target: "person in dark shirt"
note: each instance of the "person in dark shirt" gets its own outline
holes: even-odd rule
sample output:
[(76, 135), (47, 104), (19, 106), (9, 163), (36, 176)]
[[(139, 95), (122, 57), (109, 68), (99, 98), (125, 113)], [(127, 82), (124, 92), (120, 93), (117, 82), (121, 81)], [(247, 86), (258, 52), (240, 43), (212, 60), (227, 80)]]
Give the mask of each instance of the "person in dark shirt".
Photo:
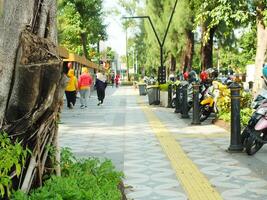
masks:
[(98, 101), (99, 101), (97, 105), (99, 106), (99, 105), (103, 104), (103, 103), (105, 96), (105, 90), (107, 86), (107, 79), (105, 74), (103, 73), (97, 73), (96, 81), (95, 83), (95, 87), (97, 91)]

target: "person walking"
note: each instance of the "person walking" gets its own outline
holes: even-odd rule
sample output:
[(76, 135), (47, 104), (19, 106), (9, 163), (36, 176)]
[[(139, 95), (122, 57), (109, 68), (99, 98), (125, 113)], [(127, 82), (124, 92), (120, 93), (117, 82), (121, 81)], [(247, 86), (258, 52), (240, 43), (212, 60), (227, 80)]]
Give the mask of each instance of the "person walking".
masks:
[(91, 91), (93, 83), (94, 82), (93, 79), (92, 75), (91, 75), (89, 71), (88, 74), (90, 77), (90, 81), (91, 79), (89, 86), (89, 91), (88, 89), (89, 93), (89, 98), (91, 98)]
[(82, 73), (80, 77), (79, 78), (78, 82), (78, 86), (80, 94), (80, 100), (81, 104), (80, 108), (82, 108), (82, 109), (87, 107), (87, 100), (89, 96), (90, 92), (91, 91), (89, 91), (92, 84), (92, 78), (89, 74), (88, 71), (89, 70), (85, 67), (82, 68)]
[(120, 77), (118, 73), (115, 78), (115, 84), (117, 88), (119, 84), (119, 81)]
[(67, 75), (69, 79), (67, 85), (65, 89), (65, 93), (67, 101), (67, 107), (70, 109), (72, 109), (74, 106), (76, 102), (76, 96), (78, 88), (77, 79), (74, 74), (74, 70), (73, 69), (69, 69), (68, 73)]
[(114, 72), (111, 76), (111, 82), (113, 88), (114, 85), (115, 77)]
[(105, 74), (101, 73), (97, 73), (96, 81), (95, 85), (97, 92), (98, 99), (99, 101), (97, 105), (99, 106), (99, 105), (103, 104), (103, 103), (105, 96), (105, 90), (107, 86), (107, 79)]

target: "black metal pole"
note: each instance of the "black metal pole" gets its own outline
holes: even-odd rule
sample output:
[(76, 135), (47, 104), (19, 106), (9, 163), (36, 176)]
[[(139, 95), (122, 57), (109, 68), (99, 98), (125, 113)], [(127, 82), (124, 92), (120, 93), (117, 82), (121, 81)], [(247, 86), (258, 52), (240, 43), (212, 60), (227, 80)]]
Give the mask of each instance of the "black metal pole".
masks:
[(143, 16), (140, 18), (147, 18), (149, 21), (155, 35), (157, 40), (160, 47), (163, 46), (160, 40), (155, 28), (150, 17), (151, 16)]
[(240, 113), (240, 90), (241, 88), (239, 84), (235, 82), (229, 86), (229, 87), (231, 91), (231, 132), (230, 145), (228, 149), (229, 152), (242, 152), (243, 150), (243, 146), (241, 143), (241, 136)]
[(200, 121), (200, 113), (199, 98), (199, 93), (200, 85), (198, 83), (194, 83), (196, 84), (193, 84), (193, 114), (192, 123), (193, 125), (197, 125), (201, 124)]
[(163, 61), (164, 63), (163, 58), (163, 45), (161, 45), (160, 48), (160, 67), (164, 68), (162, 67), (164, 67), (163, 64), (164, 66)]
[(181, 84), (177, 85), (176, 86), (176, 96), (175, 109), (175, 113), (181, 113)]
[(164, 62), (163, 59), (163, 47), (161, 44), (160, 49), (160, 63), (161, 65), (158, 69), (158, 78), (159, 76), (158, 80), (159, 84), (165, 84), (166, 82), (166, 68), (163, 63)]
[[(146, 18), (148, 19), (151, 26), (158, 42), (160, 49), (160, 68), (163, 70), (165, 70), (164, 66), (163, 55), (163, 47), (165, 43), (166, 39), (169, 29), (171, 22), (173, 18), (178, 1), (179, 0), (176, 0), (169, 20), (168, 23), (164, 36), (162, 42), (161, 42), (154, 26), (150, 17), (151, 16), (137, 16), (127, 17), (123, 17), (124, 19), (135, 18), (142, 18), (142, 19)], [(166, 77), (165, 75), (165, 80), (160, 83), (161, 84), (166, 83)], [(160, 75), (161, 71), (159, 69), (158, 73), (158, 77), (160, 77)]]
[(126, 28), (126, 55), (127, 69), (127, 80), (130, 81), (129, 70), (129, 63), (128, 48), (128, 28)]
[(249, 86), (249, 90), (252, 90), (253, 88), (253, 81), (250, 81), (248, 82)]
[(188, 84), (184, 84), (186, 85), (183, 85), (182, 90), (182, 107), (181, 118), (189, 118), (188, 111), (188, 99), (187, 92)]
[(171, 107), (172, 97), (172, 84), (169, 84), (168, 87), (168, 106), (166, 107), (171, 108), (172, 106)]
[(100, 55), (100, 39), (98, 39), (97, 46), (97, 52), (99, 57), (98, 58), (98, 69), (100, 69), (100, 60), (101, 62)]
[(167, 29), (166, 29), (162, 43), (162, 46), (164, 46), (165, 42), (169, 29), (173, 16), (174, 15), (178, 0), (176, 0), (171, 14), (167, 27)]

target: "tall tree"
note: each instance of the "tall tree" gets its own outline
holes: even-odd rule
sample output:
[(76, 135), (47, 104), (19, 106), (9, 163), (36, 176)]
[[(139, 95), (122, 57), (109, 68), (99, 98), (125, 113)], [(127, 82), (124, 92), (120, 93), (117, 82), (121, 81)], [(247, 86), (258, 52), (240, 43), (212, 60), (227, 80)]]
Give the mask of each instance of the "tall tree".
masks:
[[(125, 29), (126, 35), (126, 59), (127, 75), (128, 81), (130, 80), (129, 71), (130, 66), (129, 61), (129, 34), (130, 36), (129, 31), (132, 30), (137, 27), (137, 22), (133, 19), (124, 19), (122, 23), (123, 28)], [(129, 17), (138, 15), (139, 11), (139, 5), (140, 1), (138, 0), (119, 0), (119, 4), (120, 6), (123, 10), (122, 12), (126, 14)], [(117, 12), (119, 11), (117, 10), (116, 10)]]
[[(193, 33), (194, 27), (194, 2), (190, 0), (181, 0), (178, 4), (176, 12), (174, 16), (174, 22), (171, 27), (170, 32), (170, 34), (176, 34), (176, 39), (175, 37), (171, 38), (170, 42), (173, 45), (167, 48), (170, 49), (177, 49), (176, 52), (173, 52), (180, 61), (180, 72), (189, 71), (191, 71), (192, 67), (194, 51), (194, 31)], [(181, 46), (180, 47), (180, 51), (176, 48), (172, 46), (177, 45)]]
[[(256, 72), (255, 77), (255, 84), (253, 89), (255, 93), (261, 88), (262, 82), (259, 78), (261, 74), (262, 67), (266, 59), (267, 45), (267, 30), (266, 26), (267, 22), (267, 0), (238, 0), (234, 1), (228, 0), (219, 0), (216, 1), (212, 10), (207, 10), (207, 12), (203, 12), (200, 16), (205, 16), (211, 19), (209, 24), (208, 29), (212, 29), (213, 27), (217, 27), (221, 22), (225, 22), (225, 25), (231, 30), (236, 23), (242, 24), (243, 23), (249, 24), (256, 25), (257, 29), (257, 45), (255, 63), (255, 67)], [(204, 5), (208, 5), (207, 1)]]
[(254, 93), (258, 92), (259, 88), (262, 88), (262, 81), (259, 77), (263, 76), (262, 75), (262, 67), (266, 60), (267, 46), (267, 1), (265, 0), (254, 0), (253, 4), (254, 3), (256, 15), (257, 38), (257, 46), (255, 62), (255, 74), (254, 85), (253, 89)]
[(213, 48), (214, 38), (217, 32), (222, 31), (222, 34), (218, 34), (217, 36), (221, 35), (223, 39), (227, 37), (232, 34), (233, 30), (234, 29), (239, 27), (247, 20), (247, 16), (244, 11), (247, 7), (247, 0), (238, 0), (234, 1), (228, 0), (206, 0), (200, 4), (199, 10), (197, 14), (196, 21), (197, 24), (201, 25), (202, 29), (202, 46), (201, 50), (202, 56), (202, 69), (206, 68), (213, 67)]
[(106, 26), (103, 19), (103, 0), (59, 0), (59, 21), (61, 25), (59, 27), (60, 43), (67, 46), (70, 46), (71, 50), (75, 50), (79, 54), (81, 49), (83, 55), (87, 58), (89, 58), (89, 53), (90, 44), (97, 44), (101, 40), (105, 40), (107, 37), (106, 30)]
[(27, 165), (21, 176), (15, 181), (16, 185), (27, 192), (33, 183), (40, 185), (42, 184), (42, 177), (47, 166), (48, 152), (47, 145), (51, 145), (57, 141), (57, 127), (56, 122), (61, 101), (63, 94), (64, 82), (65, 78), (63, 75), (61, 61), (58, 56), (56, 47), (57, 43), (56, 13), (57, 9), (56, 0), (42, 0), (38, 1), (26, 0), (2, 0), (0, 8), (3, 8), (0, 18), (0, 80), (0, 130), (8, 133), (11, 138), (21, 140), (23, 145), (28, 147), (33, 152), (27, 161)]

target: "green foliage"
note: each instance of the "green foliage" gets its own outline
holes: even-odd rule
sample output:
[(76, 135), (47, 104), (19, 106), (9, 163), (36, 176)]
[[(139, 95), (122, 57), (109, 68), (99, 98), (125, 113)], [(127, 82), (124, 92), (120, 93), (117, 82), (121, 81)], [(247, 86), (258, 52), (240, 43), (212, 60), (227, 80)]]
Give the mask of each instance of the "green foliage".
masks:
[[(229, 122), (231, 119), (231, 102), (230, 93), (229, 89), (225, 90), (224, 90), (222, 94), (221, 94), (217, 104), (219, 112), (219, 119), (221, 119), (227, 122)], [(241, 125), (243, 126), (247, 125), (248, 122), (253, 112), (253, 110), (254, 109), (250, 108), (252, 101), (253, 98), (251, 93), (248, 93), (244, 91), (241, 91), (241, 99), (240, 106), (241, 110), (240, 113), (241, 121)]]
[(165, 83), (167, 84), (161, 84), (159, 85), (159, 89), (162, 91), (168, 91), (168, 88), (169, 84)]
[(245, 108), (241, 109), (240, 115), (241, 117), (241, 124), (243, 127), (247, 125), (249, 120), (250, 120), (251, 117), (254, 111), (252, 108)]
[(231, 44), (226, 44), (219, 49), (219, 60), (221, 69), (225, 70), (230, 68), (234, 70), (234, 71), (238, 71), (245, 72), (245, 68), (247, 64), (249, 64), (254, 63), (255, 59), (256, 51), (256, 31), (255, 27), (250, 27), (252, 28), (249, 28), (244, 32), (240, 38), (235, 40), (235, 45)]
[(172, 81), (169, 81), (164, 84), (160, 84), (159, 86), (159, 89), (162, 91), (168, 91), (169, 84), (170, 85), (174, 84), (173, 83)]
[(133, 86), (133, 81), (122, 81), (121, 84), (121, 86)]
[(13, 144), (6, 132), (0, 132), (0, 198), (4, 196), (6, 192), (9, 197), (10, 193), (10, 188), (12, 187), (12, 183), (11, 179), (10, 174), (12, 170), (16, 170), (15, 171), (16, 176), (19, 176), (24, 165), (28, 150), (24, 150), (20, 143), (16, 140)]
[(94, 158), (77, 160), (69, 150), (70, 149), (64, 149), (61, 154), (62, 156), (62, 161), (61, 165), (63, 168), (61, 177), (52, 176), (50, 179), (45, 182), (44, 186), (40, 188), (35, 190), (28, 196), (20, 192), (16, 192), (13, 196), (12, 200), (44, 200), (51, 199), (60, 200), (65, 199), (86, 200), (84, 199), (93, 200), (104, 200), (102, 199), (116, 200), (121, 199), (121, 194), (118, 188), (118, 186), (121, 181), (123, 174), (119, 172), (115, 171), (114, 167), (110, 161), (106, 160), (104, 162), (100, 162), (100, 160)]
[[(97, 43), (100, 40), (104, 40), (107, 38), (106, 29), (106, 25), (104, 25), (102, 6), (102, 0), (60, 0), (58, 3), (58, 18), (59, 40), (61, 45), (66, 46), (70, 50), (76, 53), (81, 55), (85, 50), (90, 49), (92, 45)], [(88, 56), (89, 50), (86, 54), (88, 54), (84, 56)], [(86, 49), (82, 48), (86, 46)]]
[(234, 0), (236, 1), (228, 0), (204, 0), (200, 5), (197, 12), (195, 21), (197, 25), (201, 25), (204, 21), (206, 24), (208, 29), (206, 33), (204, 41), (208, 41), (210, 28), (211, 29), (215, 27), (224, 27), (224, 37), (225, 37), (231, 33), (233, 29), (233, 27), (236, 27), (241, 24), (245, 22), (248, 18), (247, 12), (243, 12), (247, 9), (247, 2), (246, 2), (242, 0)]
[(219, 115), (219, 119), (220, 119), (226, 122), (230, 122), (231, 118), (231, 113), (229, 112), (220, 112)]

